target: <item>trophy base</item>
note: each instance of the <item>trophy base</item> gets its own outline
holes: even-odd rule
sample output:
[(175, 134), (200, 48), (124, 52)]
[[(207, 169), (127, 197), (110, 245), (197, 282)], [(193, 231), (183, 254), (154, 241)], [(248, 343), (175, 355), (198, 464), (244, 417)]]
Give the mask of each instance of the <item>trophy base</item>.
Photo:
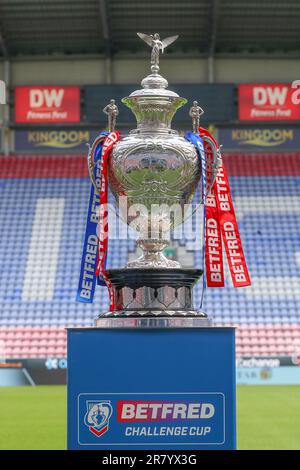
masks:
[(192, 288), (204, 272), (199, 269), (181, 269), (171, 270), (167, 268), (159, 269), (145, 268), (108, 270), (107, 274), (112, 285), (115, 302), (115, 310), (106, 313), (100, 314), (96, 321), (96, 327), (100, 326), (104, 319), (111, 318), (111, 319), (124, 318), (136, 319), (141, 318), (165, 319), (176, 318), (192, 318), (202, 322), (211, 323), (206, 313), (202, 311), (195, 310), (193, 304), (193, 297)]

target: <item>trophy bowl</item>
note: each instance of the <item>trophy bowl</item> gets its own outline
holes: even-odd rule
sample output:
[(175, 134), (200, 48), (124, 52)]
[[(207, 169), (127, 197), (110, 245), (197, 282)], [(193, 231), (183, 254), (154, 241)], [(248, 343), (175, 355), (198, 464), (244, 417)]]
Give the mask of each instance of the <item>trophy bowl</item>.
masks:
[[(186, 103), (186, 99), (179, 97), (176, 93), (166, 89), (168, 82), (155, 71), (141, 82), (143, 89), (135, 91), (129, 96), (121, 100), (134, 112), (137, 122), (137, 127), (115, 145), (109, 163), (109, 184), (120, 210), (120, 215), (130, 226), (135, 228), (139, 233), (138, 245), (142, 248), (144, 253), (142, 257), (126, 265), (126, 267), (152, 267), (179, 268), (180, 264), (176, 261), (169, 260), (162, 254), (162, 250), (169, 244), (169, 232), (176, 226), (183, 223), (185, 215), (185, 206), (191, 201), (200, 179), (201, 173), (201, 168), (198, 155), (193, 145), (171, 128), (171, 121), (177, 109)], [(119, 203), (119, 197), (127, 197), (125, 214)]]

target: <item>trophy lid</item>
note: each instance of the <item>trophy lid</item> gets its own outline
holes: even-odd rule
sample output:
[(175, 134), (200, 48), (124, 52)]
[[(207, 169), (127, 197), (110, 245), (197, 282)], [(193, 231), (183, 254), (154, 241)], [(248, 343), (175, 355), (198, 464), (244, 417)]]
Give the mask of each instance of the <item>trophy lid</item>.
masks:
[(170, 97), (178, 98), (180, 96), (177, 93), (166, 89), (168, 86), (168, 81), (156, 71), (154, 71), (143, 79), (141, 83), (142, 89), (136, 90), (129, 95), (131, 97), (159, 96)]
[(181, 97), (175, 92), (167, 89), (168, 85), (168, 81), (163, 76), (159, 74), (159, 54), (164, 52), (165, 48), (177, 39), (179, 36), (172, 36), (161, 40), (159, 34), (149, 35), (141, 33), (136, 34), (152, 48), (151, 55), (151, 73), (142, 80), (141, 84), (142, 88), (134, 91), (127, 97), (123, 98), (122, 102), (132, 110), (136, 116), (139, 128), (155, 129), (170, 128), (171, 120), (174, 114), (178, 108), (187, 103), (186, 99)]
[(153, 96), (151, 95), (173, 97), (177, 98), (180, 96), (176, 93), (166, 89), (168, 86), (168, 81), (158, 73), (159, 71), (159, 55), (161, 51), (163, 53), (167, 46), (174, 42), (178, 37), (178, 35), (169, 37), (161, 41), (159, 33), (154, 33), (154, 35), (147, 35), (143, 33), (137, 33), (138, 36), (151, 47), (151, 74), (146, 77), (142, 80), (141, 85), (143, 89), (137, 90), (131, 93), (130, 97), (135, 96)]

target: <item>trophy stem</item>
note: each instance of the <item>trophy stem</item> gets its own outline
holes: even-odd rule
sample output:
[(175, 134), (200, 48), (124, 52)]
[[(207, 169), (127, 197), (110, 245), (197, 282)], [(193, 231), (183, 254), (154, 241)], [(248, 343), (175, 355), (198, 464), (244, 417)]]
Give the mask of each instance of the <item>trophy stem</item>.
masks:
[(169, 241), (160, 239), (138, 239), (137, 244), (143, 251), (142, 255), (138, 259), (131, 261), (126, 264), (126, 268), (181, 268), (180, 263), (176, 261), (168, 259), (163, 253), (163, 250), (169, 245)]

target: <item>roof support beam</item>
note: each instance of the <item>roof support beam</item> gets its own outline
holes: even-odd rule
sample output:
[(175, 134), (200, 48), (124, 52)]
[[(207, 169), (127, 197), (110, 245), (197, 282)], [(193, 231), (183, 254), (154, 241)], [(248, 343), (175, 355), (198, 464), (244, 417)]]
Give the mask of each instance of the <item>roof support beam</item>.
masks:
[(218, 23), (219, 11), (219, 0), (213, 0), (211, 5), (211, 9), (210, 34), (209, 46), (208, 67), (208, 79), (209, 83), (213, 83), (215, 80), (214, 59), (216, 42), (217, 34)]
[(99, 0), (99, 6), (100, 18), (105, 47), (106, 65), (106, 81), (109, 85), (112, 81), (111, 72), (111, 41), (109, 27), (106, 0)]
[(8, 55), (8, 50), (1, 30), (1, 26), (0, 28), (0, 48), (2, 55), (6, 58), (8, 58), (9, 54)]
[[(99, 0), (99, 7), (101, 24), (103, 37), (104, 37), (105, 41), (109, 43), (109, 38), (110, 40), (109, 34), (108, 17), (107, 12), (107, 8), (106, 1), (104, 0)], [(110, 50), (110, 46), (109, 49), (107, 46), (107, 50)]]

